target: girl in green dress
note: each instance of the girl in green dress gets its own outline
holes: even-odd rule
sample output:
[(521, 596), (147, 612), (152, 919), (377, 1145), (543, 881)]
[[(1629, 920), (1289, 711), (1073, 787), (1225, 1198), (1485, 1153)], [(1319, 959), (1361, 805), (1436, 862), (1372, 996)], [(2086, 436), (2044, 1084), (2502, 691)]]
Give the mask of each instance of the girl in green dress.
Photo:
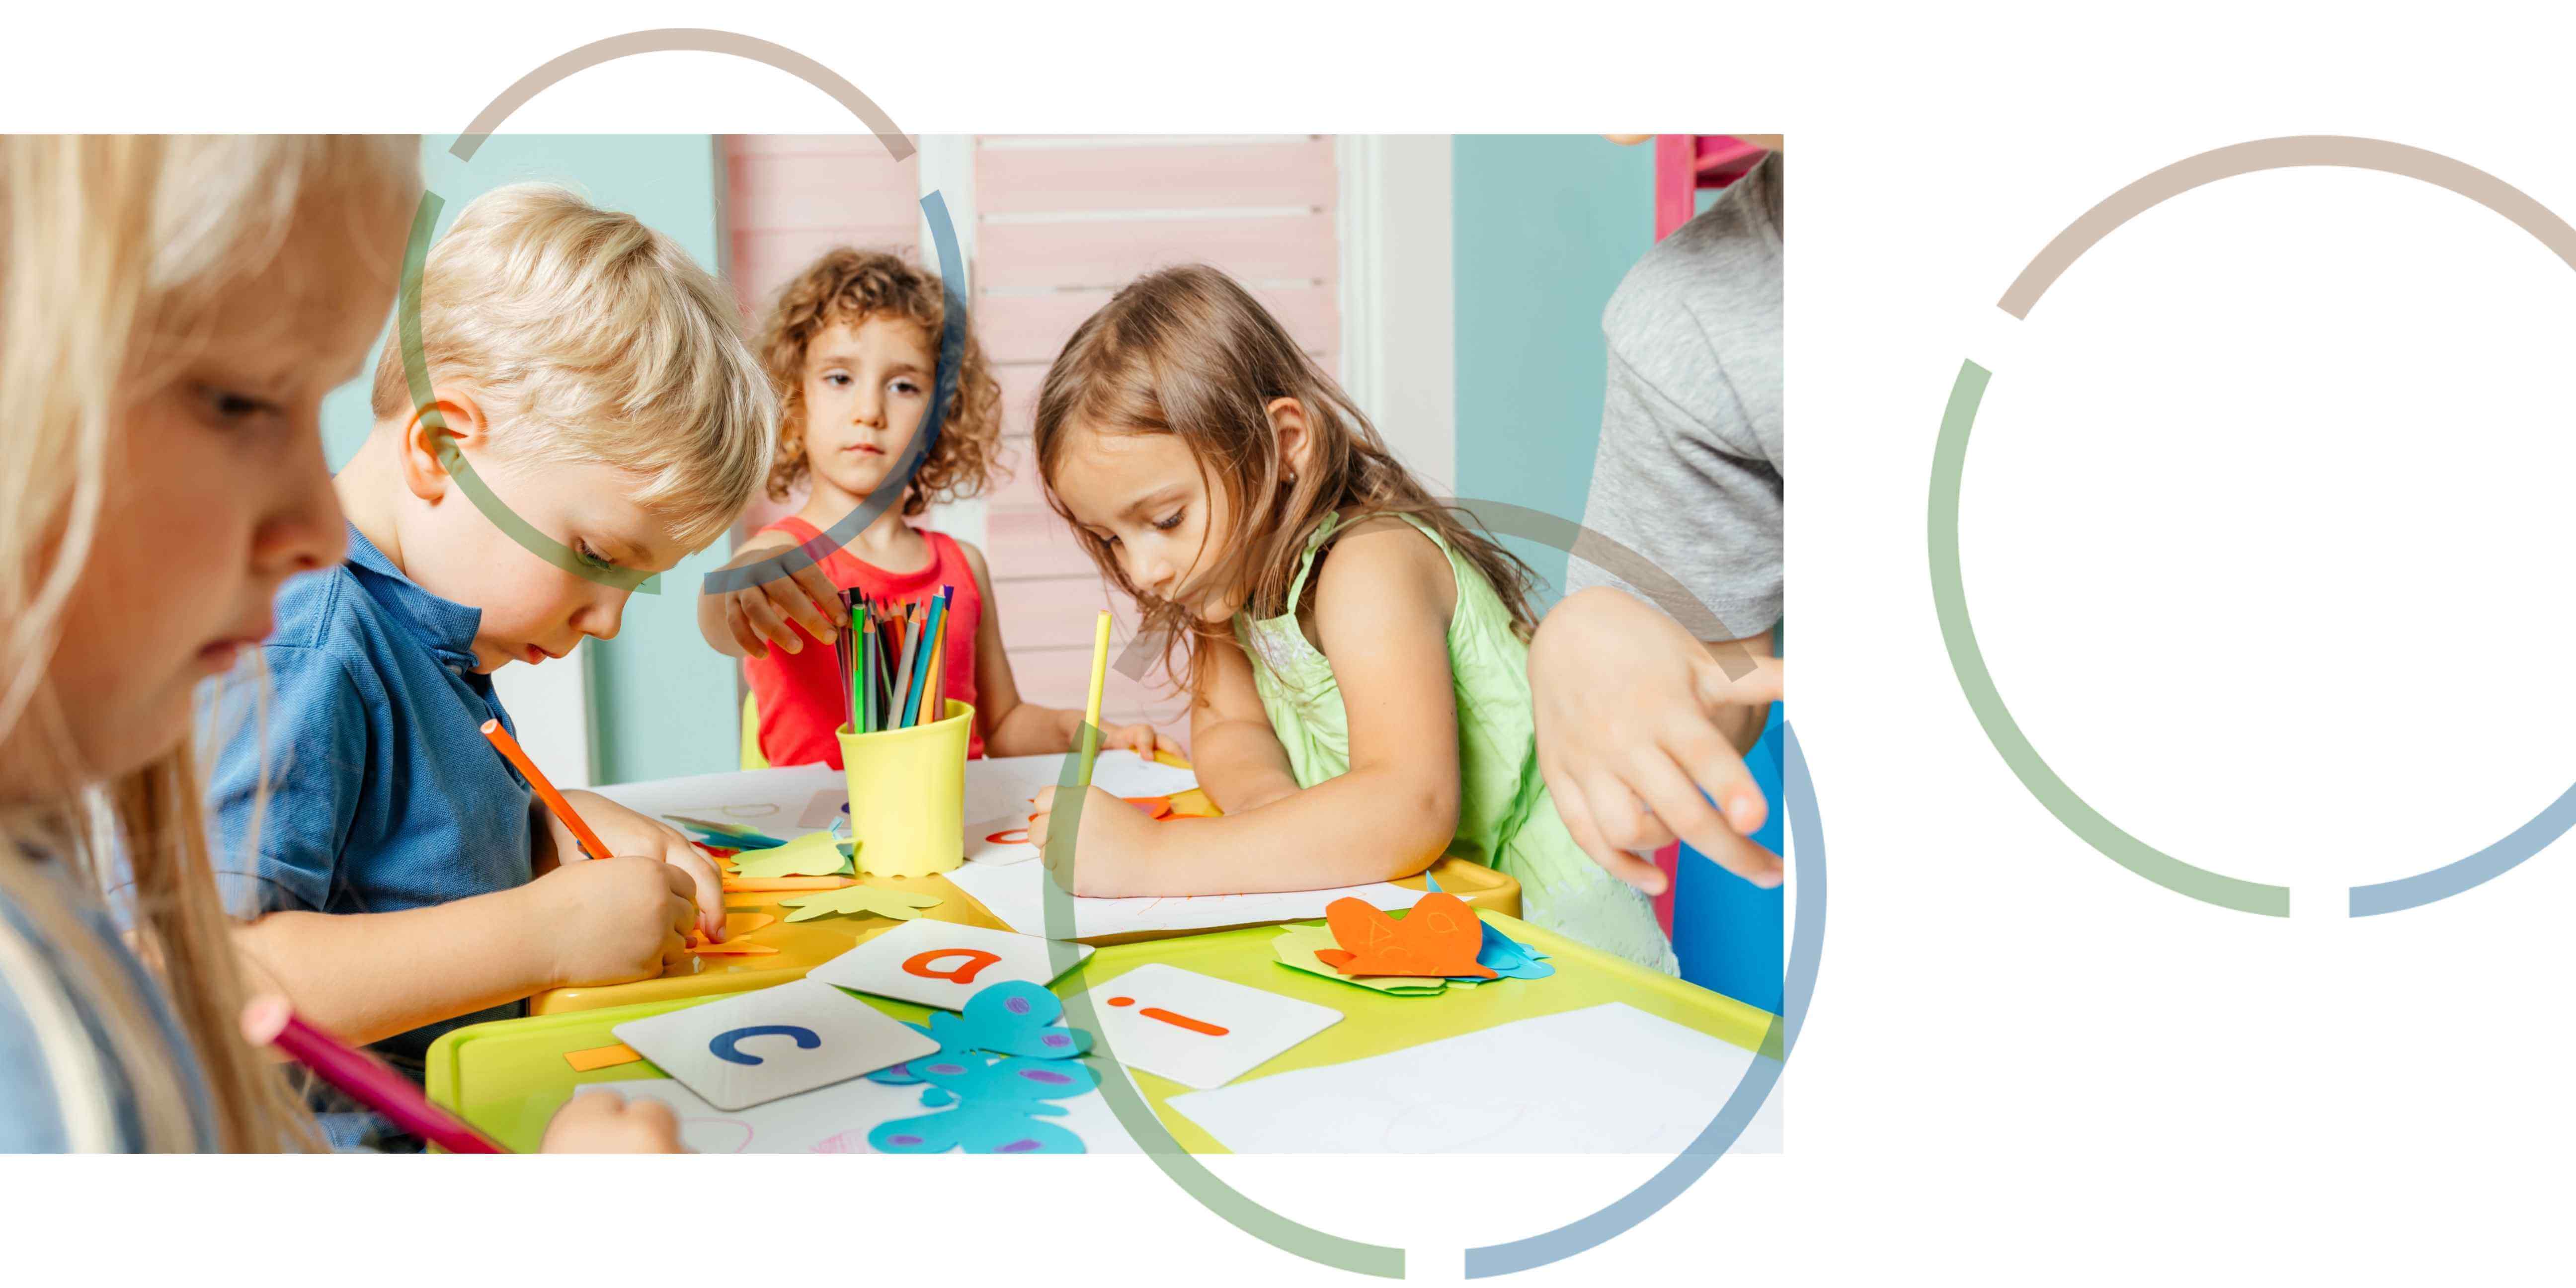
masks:
[[(1526, 657), (1534, 620), (1527, 567), (1439, 504), (1398, 462), (1365, 416), (1249, 292), (1215, 269), (1186, 266), (1133, 282), (1077, 330), (1051, 368), (1038, 399), (1034, 445), (1049, 499), (1111, 582), (1134, 597), (1192, 698), (1192, 754), (1200, 782), (1225, 816), (1152, 822), (1092, 788), (1080, 814), (1076, 894), (1173, 896), (1335, 888), (1417, 874), (1446, 853), (1487, 865), (1520, 881), (1526, 919), (1669, 974), (1674, 956), (1645, 895), (1602, 872), (1568, 835), (1537, 768)], [(1050, 790), (1029, 835), (1042, 845), (1053, 802)]]

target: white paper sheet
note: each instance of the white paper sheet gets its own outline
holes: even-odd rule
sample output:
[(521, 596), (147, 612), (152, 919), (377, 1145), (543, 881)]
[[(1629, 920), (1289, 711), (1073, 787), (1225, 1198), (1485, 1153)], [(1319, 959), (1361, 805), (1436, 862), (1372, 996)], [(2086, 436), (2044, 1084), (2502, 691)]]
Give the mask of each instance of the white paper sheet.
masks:
[[(1342, 897), (1356, 897), (1381, 909), (1409, 909), (1423, 893), (1384, 882), (1348, 888), (1269, 894), (1074, 899), (1073, 929), (1061, 938), (1089, 938), (1146, 931), (1203, 929), (1323, 918), (1327, 904)], [(1043, 863), (1019, 862), (1002, 864), (969, 862), (945, 875), (1016, 932), (1043, 936), (1049, 934), (1044, 918), (1044, 895), (1050, 880)]]
[(1702, 1132), (1752, 1065), (1754, 1053), (1619, 1002), (1520, 1021), (1371, 1058), (1261, 1077), (1223, 1088), (1174, 1096), (1166, 1103), (1236, 1153), (1678, 1153)]
[[(633, 1098), (653, 1099), (671, 1107), (679, 1119), (683, 1143), (698, 1153), (877, 1153), (865, 1140), (869, 1131), (884, 1122), (934, 1112), (921, 1104), (921, 1094), (930, 1084), (886, 1085), (861, 1078), (736, 1111), (716, 1110), (675, 1080), (636, 1080), (599, 1084)], [(1045, 1119), (1075, 1133), (1089, 1153), (1140, 1153), (1098, 1089), (1075, 1098), (1048, 1102), (1066, 1108), (1066, 1115)]]
[[(614, 785), (595, 789), (602, 795), (650, 817), (667, 821), (666, 815), (681, 815), (748, 827), (782, 839), (830, 825), (847, 793), (844, 775), (824, 764), (727, 773)], [(824, 792), (833, 795), (829, 818), (809, 825), (802, 820), (815, 816), (814, 804)]]
[[(1030, 812), (1029, 800), (1043, 788), (1059, 783), (1065, 758), (1057, 754), (969, 761), (965, 813), (970, 821), (1009, 815), (1024, 820)], [(1194, 772), (1144, 760), (1127, 750), (1104, 751), (1095, 759), (1093, 784), (1119, 797), (1172, 795), (1197, 786)]]

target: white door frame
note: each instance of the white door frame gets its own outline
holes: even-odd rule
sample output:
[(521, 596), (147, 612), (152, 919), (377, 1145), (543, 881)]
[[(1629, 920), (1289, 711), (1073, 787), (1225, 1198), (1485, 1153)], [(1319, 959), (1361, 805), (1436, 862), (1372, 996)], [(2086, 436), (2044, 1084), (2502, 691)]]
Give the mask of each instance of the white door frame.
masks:
[(1435, 495), (1454, 495), (1456, 474), (1455, 317), (1451, 135), (1367, 135), (1336, 138), (1342, 371), (1341, 382), (1401, 459)]

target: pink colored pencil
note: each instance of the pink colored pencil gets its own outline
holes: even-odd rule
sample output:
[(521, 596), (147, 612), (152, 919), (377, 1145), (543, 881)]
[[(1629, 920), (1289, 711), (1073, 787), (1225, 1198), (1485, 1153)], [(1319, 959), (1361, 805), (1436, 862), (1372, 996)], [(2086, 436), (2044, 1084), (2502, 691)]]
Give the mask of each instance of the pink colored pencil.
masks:
[[(257, 1044), (274, 1045), (339, 1090), (387, 1117), (402, 1129), (452, 1153), (494, 1154), (511, 1152), (428, 1100), (420, 1089), (386, 1065), (303, 1021), (281, 1004), (271, 1012), (245, 1016), (245, 1033)], [(275, 1032), (261, 1032), (274, 1023)]]

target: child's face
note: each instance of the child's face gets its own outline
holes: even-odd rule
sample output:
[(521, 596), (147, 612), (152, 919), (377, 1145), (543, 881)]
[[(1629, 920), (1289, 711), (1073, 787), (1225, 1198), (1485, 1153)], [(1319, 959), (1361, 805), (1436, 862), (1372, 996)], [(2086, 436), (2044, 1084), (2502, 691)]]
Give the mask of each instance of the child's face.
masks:
[[(407, 576), (434, 594), (483, 611), (473, 647), (478, 672), (489, 673), (510, 662), (540, 663), (565, 656), (585, 637), (614, 638), (631, 590), (595, 581), (561, 568), (518, 544), (452, 487), (442, 503), (425, 509), (403, 529), (402, 565)], [(587, 561), (636, 572), (666, 572), (688, 554), (657, 515), (628, 498), (637, 485), (636, 477), (601, 461), (570, 462), (493, 459), (494, 453), (468, 451), (468, 460), (502, 503), (535, 528)]]
[(319, 441), (319, 405), (327, 391), (357, 375), (391, 302), (402, 237), (399, 224), (388, 224), (357, 260), (331, 265), (346, 293), (257, 318), (244, 317), (122, 414), (91, 553), (66, 607), (49, 677), (86, 770), (106, 777), (129, 772), (177, 745), (188, 731), (194, 689), (271, 634), (274, 598), (287, 577), (336, 563), (345, 551), (345, 530)]
[(925, 328), (908, 319), (871, 315), (855, 326), (836, 324), (816, 336), (808, 347), (803, 388), (805, 458), (818, 487), (832, 488), (855, 502), (883, 484), (919, 429), (928, 410), (935, 376), (935, 343)]
[(1214, 489), (1188, 447), (1175, 434), (1148, 432), (1104, 432), (1076, 424), (1059, 450), (1049, 483), (1083, 527), (1107, 543), (1130, 582), (1148, 597), (1180, 604), (1203, 622), (1223, 622), (1240, 609), (1239, 589), (1207, 584), (1217, 560), (1209, 534), (1232, 531), (1230, 509), (1221, 491)]

